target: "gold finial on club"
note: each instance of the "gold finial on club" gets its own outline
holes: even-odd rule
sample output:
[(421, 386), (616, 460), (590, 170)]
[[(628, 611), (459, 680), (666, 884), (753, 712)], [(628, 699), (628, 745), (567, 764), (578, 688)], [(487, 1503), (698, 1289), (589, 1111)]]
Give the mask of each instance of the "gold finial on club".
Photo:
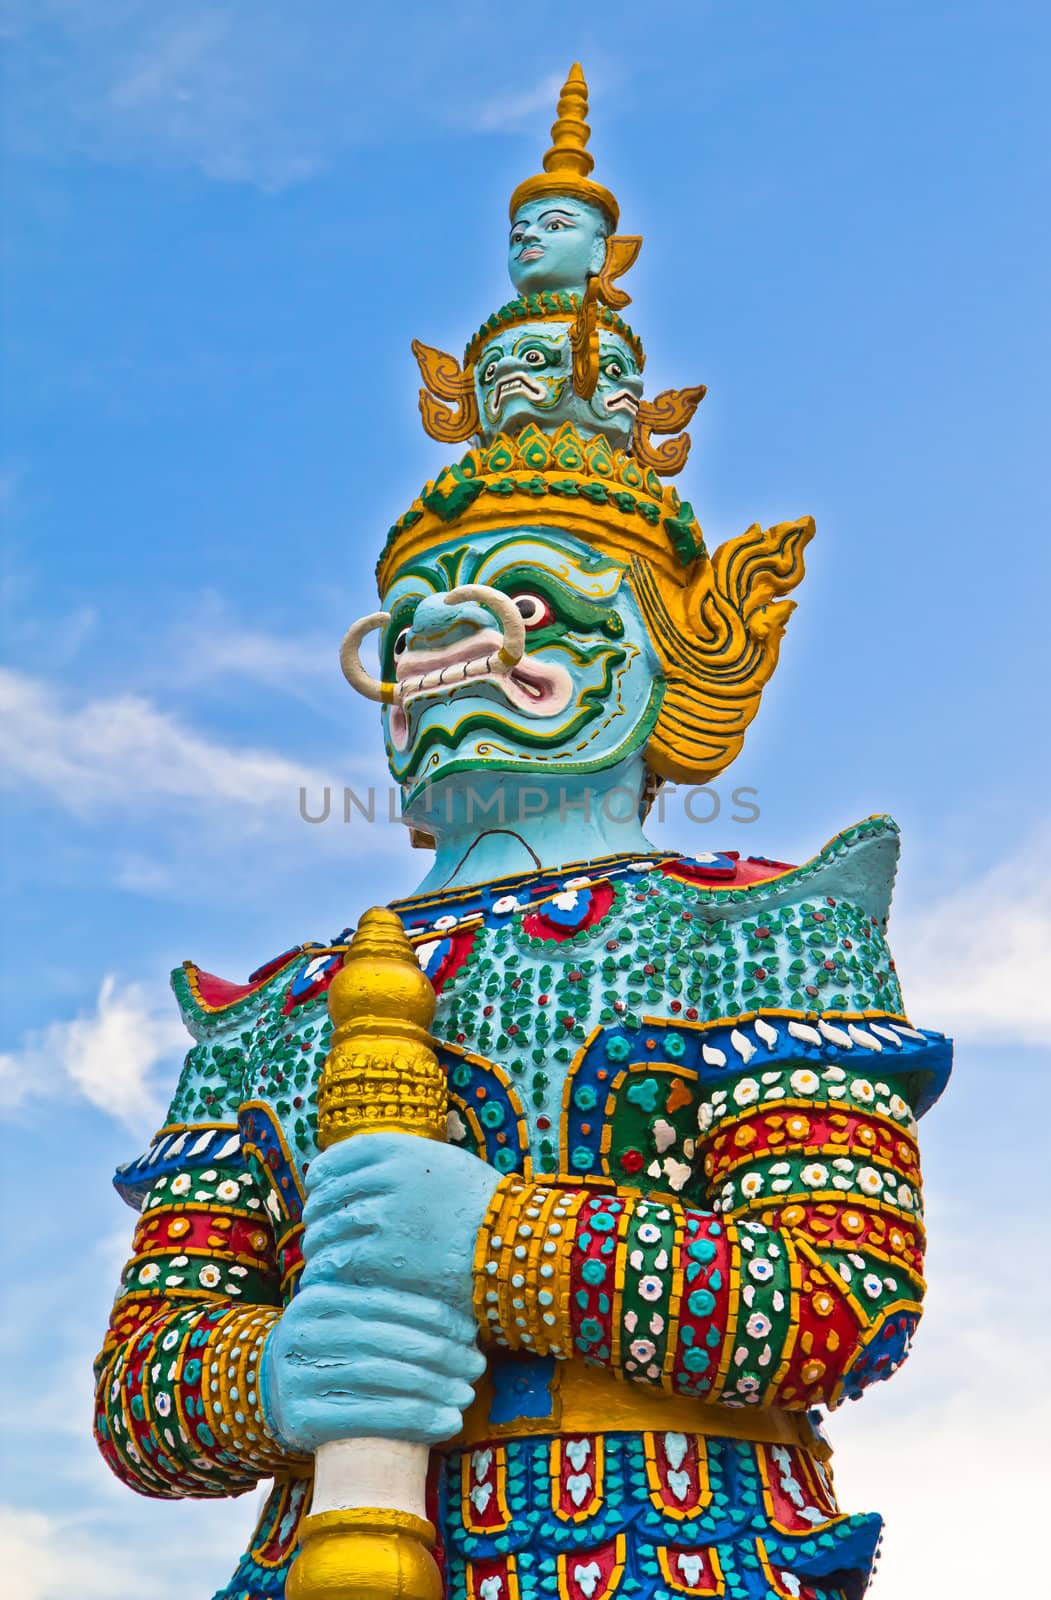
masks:
[[(318, 1143), (323, 1148), (358, 1133), (401, 1132), (439, 1140), (445, 1136), (447, 1087), (428, 1032), (435, 1011), (436, 997), (396, 914), (380, 906), (363, 913), (342, 967), (329, 988), (328, 1005), (334, 1028), (318, 1091)], [(364, 1462), (360, 1439), (320, 1446), (314, 1502), (300, 1529), (300, 1551), (285, 1583), (287, 1600), (442, 1600), (442, 1580), (432, 1553), (436, 1529), (423, 1515), (382, 1504), (350, 1504), (340, 1497), (319, 1497), (321, 1452), (353, 1453), (359, 1491), (365, 1499), (377, 1488), (384, 1495), (382, 1442), (367, 1441)], [(391, 1449), (418, 1452), (420, 1507), (424, 1502), (427, 1448), (394, 1443)], [(346, 1482), (347, 1467), (328, 1480)]]
[(445, 1136), (447, 1100), (446, 1084), (427, 1031), (434, 1016), (435, 996), (396, 914), (382, 907), (363, 913), (344, 962), (329, 989), (329, 1010), (335, 1028), (318, 1089), (319, 1144), (322, 1148), (358, 1132), (396, 1131), (442, 1140)]

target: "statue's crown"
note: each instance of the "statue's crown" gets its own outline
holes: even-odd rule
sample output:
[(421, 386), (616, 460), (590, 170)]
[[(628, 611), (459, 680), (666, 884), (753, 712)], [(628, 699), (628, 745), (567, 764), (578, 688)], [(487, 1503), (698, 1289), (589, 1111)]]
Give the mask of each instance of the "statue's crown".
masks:
[[(802, 518), (764, 529), (756, 524), (708, 555), (693, 508), (664, 479), (682, 470), (690, 448), (687, 426), (705, 392), (703, 384), (642, 397), (643, 346), (618, 313), (631, 301), (617, 282), (637, 258), (642, 238), (617, 234), (619, 208), (613, 194), (591, 178), (587, 84), (575, 63), (563, 87), (543, 171), (518, 185), (510, 201), (511, 219), (525, 202), (560, 195), (593, 205), (608, 224), (601, 264), (591, 243), (590, 267), (569, 256), (582, 282), (540, 284), (491, 315), (467, 345), (463, 365), (448, 353), (413, 341), (423, 380), (419, 403), (426, 431), (436, 440), (471, 445), (459, 461), (443, 466), (389, 531), (376, 573), (381, 596), (387, 596), (399, 573), (449, 541), (462, 548), (490, 534), (536, 529), (569, 535), (625, 569), (663, 671), (663, 699), (646, 747), (646, 761), (656, 775), (684, 783), (708, 782), (736, 757), (776, 662), (784, 628), (794, 603), (786, 597), (804, 575), (803, 552), (814, 531), (812, 519)], [(546, 392), (540, 379), (524, 385), (515, 366), (542, 343), (560, 347)], [(546, 341), (500, 339), (489, 379), (476, 368), (492, 337), (537, 321), (548, 324)], [(604, 335), (607, 348), (617, 341), (626, 346), (635, 371), (629, 376), (600, 366)], [(513, 406), (504, 419), (496, 374), (500, 361), (511, 364)], [(567, 391), (572, 399), (573, 418), (557, 422)], [(623, 415), (634, 417), (630, 431), (619, 426)], [(616, 424), (604, 430), (602, 423), (616, 411)], [(590, 235), (603, 234), (589, 218)]]
[(550, 526), (572, 534), (608, 554), (627, 561), (635, 554), (645, 555), (670, 581), (681, 581), (684, 570), (704, 552), (703, 535), (692, 509), (652, 468), (646, 469), (631, 455), (611, 447), (600, 434), (586, 439), (568, 422), (552, 436), (531, 423), (514, 436), (500, 434), (488, 445), (477, 446), (426, 484), (409, 509), (390, 530), (376, 573), (382, 594), (397, 568), (447, 539), (494, 531), (504, 527)]
[(587, 149), (591, 130), (587, 121), (588, 105), (588, 88), (581, 66), (576, 62), (570, 69), (558, 102), (557, 117), (551, 131), (553, 143), (542, 159), (544, 171), (525, 180), (513, 191), (508, 212), (512, 220), (520, 206), (531, 200), (552, 195), (570, 196), (600, 208), (609, 219), (611, 231), (615, 231), (619, 221), (619, 206), (612, 192), (590, 178), (595, 161)]
[[(490, 315), (468, 342), (463, 359), (464, 370), (475, 362), (489, 340), (502, 331), (520, 324), (538, 322), (573, 323), (581, 312), (581, 296), (573, 291), (544, 290), (514, 298)], [(623, 338), (636, 358), (641, 372), (645, 365), (645, 353), (639, 335), (610, 307), (600, 302), (595, 305), (595, 318), (600, 327)]]

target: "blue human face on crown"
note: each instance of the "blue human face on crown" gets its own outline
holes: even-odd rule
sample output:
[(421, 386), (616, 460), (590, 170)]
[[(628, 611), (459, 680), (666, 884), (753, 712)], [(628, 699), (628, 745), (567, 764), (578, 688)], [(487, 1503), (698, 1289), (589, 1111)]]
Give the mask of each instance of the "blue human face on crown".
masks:
[(644, 384), (635, 356), (626, 341), (610, 331), (600, 332), (599, 384), (589, 400), (578, 395), (573, 386), (569, 323), (536, 322), (516, 325), (494, 335), (475, 363), (475, 380), (482, 439), (488, 444), (499, 432), (515, 434), (530, 421), (550, 433), (569, 420), (585, 438), (601, 432), (616, 449), (628, 450)]
[(527, 295), (544, 290), (566, 290), (582, 293), (589, 275), (600, 271), (604, 262), (609, 223), (600, 208), (570, 197), (551, 196), (524, 203), (517, 209), (510, 231), (508, 265), (512, 283), (520, 294)]
[[(581, 774), (610, 768), (642, 749), (656, 719), (663, 692), (663, 673), (623, 567), (567, 534), (547, 529), (523, 528), (442, 545), (398, 572), (383, 601), (390, 618), (381, 643), (382, 677), (399, 685), (399, 699), (383, 712), (390, 771), (403, 790), (406, 810), (434, 782), (458, 772)], [(445, 599), (467, 585), (483, 585), (508, 597), (525, 625), (525, 650), (510, 670), (500, 668), (499, 654), (507, 636), (492, 609), (472, 599)]]

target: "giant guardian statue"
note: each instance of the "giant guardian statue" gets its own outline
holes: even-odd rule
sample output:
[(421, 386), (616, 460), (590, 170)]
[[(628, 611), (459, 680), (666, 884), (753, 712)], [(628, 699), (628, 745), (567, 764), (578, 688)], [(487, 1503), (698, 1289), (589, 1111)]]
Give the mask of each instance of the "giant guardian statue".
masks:
[[(462, 360), (417, 341), (426, 431), (462, 449), (377, 541), (379, 610), (350, 627), (340, 657), (349, 684), (375, 702), (405, 821), (430, 862), (420, 886), (326, 942), (297, 944), (234, 984), (186, 962), (173, 982), (193, 1042), (164, 1126), (115, 1182), (139, 1219), (97, 1368), (97, 1442), (117, 1476), (149, 1497), (235, 1496), (274, 1480), (239, 1567), (215, 1600), (774, 1600), (860, 1600), (876, 1561), (881, 1519), (839, 1508), (820, 1419), (902, 1363), (921, 1312), (924, 1233), (916, 1123), (946, 1085), (951, 1045), (908, 1018), (886, 937), (899, 830), (879, 815), (847, 828), (801, 865), (736, 852), (687, 856), (647, 841), (646, 817), (664, 785), (708, 783), (734, 762), (776, 663), (814, 525), (806, 516), (750, 529), (709, 551), (693, 508), (675, 489), (703, 385), (646, 396), (642, 342), (622, 316), (640, 238), (621, 233), (616, 198), (591, 176), (586, 83), (572, 67), (542, 169), (511, 197), (508, 265), (515, 294), (470, 337)], [(379, 642), (379, 677), (362, 665), (363, 639)]]

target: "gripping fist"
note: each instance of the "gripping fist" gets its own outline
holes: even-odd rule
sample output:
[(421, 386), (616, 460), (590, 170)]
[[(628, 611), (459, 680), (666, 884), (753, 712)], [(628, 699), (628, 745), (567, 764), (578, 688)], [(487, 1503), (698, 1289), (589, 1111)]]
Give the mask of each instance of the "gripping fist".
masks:
[(270, 1334), (263, 1364), (262, 1399), (271, 1431), (290, 1448), (307, 1451), (333, 1439), (373, 1435), (433, 1444), (456, 1433), (485, 1363), (476, 1343), (472, 1301), (472, 1264), (476, 1237), (500, 1175), (464, 1151), (400, 1134), (361, 1135), (331, 1147), (310, 1166), (303, 1249), (306, 1264), (299, 1289)]
[(472, 1302), (472, 1262), (477, 1235), (500, 1175), (481, 1160), (455, 1147), (400, 1134), (360, 1135), (330, 1147), (310, 1167), (305, 1212), (303, 1286), (323, 1282), (402, 1290), (433, 1297), (470, 1316)]

